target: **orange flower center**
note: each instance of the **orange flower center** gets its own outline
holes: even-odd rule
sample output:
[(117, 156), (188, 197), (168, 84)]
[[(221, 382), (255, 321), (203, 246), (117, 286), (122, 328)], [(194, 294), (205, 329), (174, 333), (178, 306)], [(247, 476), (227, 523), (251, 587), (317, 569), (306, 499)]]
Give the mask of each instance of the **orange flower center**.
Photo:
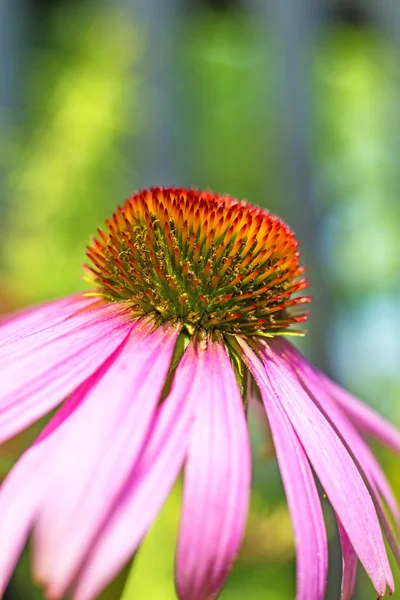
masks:
[(301, 311), (302, 305), (309, 302), (309, 297), (297, 294), (309, 285), (304, 275), (305, 268), (299, 266), (299, 254), (293, 232), (278, 217), (245, 202), (204, 191), (169, 188), (155, 188), (134, 194), (106, 223), (107, 232), (99, 229), (98, 236), (87, 249), (87, 255), (94, 266), (84, 266), (89, 279), (98, 289), (99, 294), (112, 301), (129, 301), (136, 316), (152, 315), (157, 322), (178, 320), (191, 335), (197, 330), (217, 330), (222, 333), (249, 336), (268, 336), (283, 332), (292, 324), (306, 320), (307, 314)]

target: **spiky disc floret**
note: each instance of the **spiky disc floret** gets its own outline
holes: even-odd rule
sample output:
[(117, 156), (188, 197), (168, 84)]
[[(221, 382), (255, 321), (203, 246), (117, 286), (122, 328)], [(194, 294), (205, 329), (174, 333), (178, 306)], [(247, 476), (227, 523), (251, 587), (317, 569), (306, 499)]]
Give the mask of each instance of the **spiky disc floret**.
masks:
[(283, 332), (292, 324), (306, 320), (307, 314), (301, 311), (301, 306), (310, 301), (309, 297), (296, 295), (309, 285), (303, 274), (305, 269), (299, 266), (299, 254), (293, 232), (278, 217), (245, 202), (208, 192), (176, 188), (153, 188), (135, 194), (106, 221), (107, 233), (99, 229), (98, 236), (87, 249), (87, 255), (94, 266), (86, 266), (86, 273), (98, 289), (99, 294), (113, 301), (123, 300), (131, 302), (134, 313), (139, 316), (152, 315), (156, 321), (179, 320), (189, 333), (201, 330), (248, 336), (273, 335)]

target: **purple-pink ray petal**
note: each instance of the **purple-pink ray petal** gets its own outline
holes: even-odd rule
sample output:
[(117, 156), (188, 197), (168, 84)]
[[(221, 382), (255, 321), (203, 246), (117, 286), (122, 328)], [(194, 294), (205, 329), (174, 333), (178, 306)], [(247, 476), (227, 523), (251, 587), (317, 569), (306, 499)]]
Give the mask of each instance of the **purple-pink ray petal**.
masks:
[(398, 524), (400, 520), (399, 508), (394, 494), (378, 462), (370, 449), (355, 427), (341, 408), (332, 398), (317, 370), (290, 344), (286, 340), (271, 343), (275, 352), (292, 366), (304, 388), (333, 426), (346, 444), (350, 452), (356, 460), (370, 486), (370, 491), (375, 498), (377, 491), (384, 497)]
[(369, 406), (365, 404), (352, 394), (339, 386), (324, 375), (324, 381), (330, 393), (334, 399), (362, 432), (369, 435), (396, 452), (400, 454), (400, 430)]
[(325, 591), (328, 563), (326, 534), (324, 520), (320, 502), (313, 475), (303, 448), (300, 443), (291, 423), (281, 405), (272, 396), (269, 402), (265, 402), (265, 408), (267, 412), (278, 461), (284, 485), (294, 529), (297, 559), (297, 600), (323, 600)]
[(376, 512), (371, 497), (357, 468), (337, 434), (302, 387), (289, 367), (265, 347), (260, 346), (261, 361), (245, 343), (239, 339), (245, 354), (245, 358), (258, 383), (265, 402), (271, 402), (271, 396), (281, 403), (297, 434), (317, 475), (321, 482), (358, 556), (369, 576), (378, 594), (384, 595), (387, 583), (393, 589), (393, 578), (390, 569)]
[(71, 584), (95, 537), (104, 523), (141, 452), (169, 370), (178, 330), (167, 325), (153, 331), (135, 329), (121, 352), (98, 383), (92, 387), (58, 435), (58, 443), (52, 459), (52, 467), (48, 475), (48, 487), (34, 532), (35, 552), (35, 571), (37, 578), (46, 585), (48, 595), (53, 598), (61, 598)]
[(334, 402), (325, 384), (325, 376), (311, 364), (286, 340), (274, 340), (271, 345), (277, 354), (288, 361), (298, 375), (300, 381), (310, 396), (319, 407), (346, 444), (349, 452), (357, 462), (359, 468), (363, 474), (384, 532), (397, 562), (400, 566), (400, 547), (386, 515), (380, 499), (380, 494), (384, 498), (398, 524), (400, 520), (399, 509), (395, 496), (379, 464), (368, 446), (339, 405)]
[[(374, 498), (374, 503), (381, 525), (398, 566), (400, 567), (400, 548), (399, 543), (393, 531), (392, 526), (387, 517), (381, 499), (378, 497)], [(392, 594), (394, 590), (394, 586), (391, 590)]]
[(76, 294), (45, 303), (23, 309), (2, 317), (0, 323), (0, 348), (35, 333), (49, 329), (81, 310), (91, 306), (98, 302), (98, 298), (88, 297), (81, 294)]
[[(341, 408), (360, 431), (373, 437), (393, 450), (400, 453), (400, 429), (388, 421), (368, 405), (364, 403), (351, 393), (341, 387), (313, 365), (308, 365), (314, 371), (314, 375), (319, 379), (321, 385), (325, 390)], [(299, 354), (287, 340), (281, 340), (274, 343), (288, 351), (292, 354), (297, 353), (297, 359), (306, 364), (306, 359)]]
[(74, 591), (74, 600), (91, 600), (111, 580), (134, 553), (160, 509), (172, 487), (182, 467), (187, 450), (195, 404), (202, 392), (206, 375), (203, 352), (197, 352), (192, 342), (177, 368), (170, 393), (163, 403), (159, 406), (143, 453), (134, 469), (114, 511), (94, 546), (78, 580), (77, 586)]
[(341, 595), (341, 600), (351, 600), (353, 595), (356, 581), (357, 563), (357, 555), (339, 519), (337, 519), (342, 551), (342, 572)]
[(127, 315), (127, 307), (114, 304), (85, 310), (60, 322), (52, 328), (29, 333), (11, 345), (0, 347), (0, 443), (11, 437), (51, 410), (64, 399), (105, 361), (124, 340), (136, 323)]
[(40, 512), (47, 489), (47, 481), (50, 465), (65, 424), (85, 397), (88, 391), (104, 374), (121, 351), (122, 345), (79, 387), (74, 395), (66, 400), (56, 414), (46, 426), (32, 446), (25, 451), (3, 483), (0, 489), (0, 595), (3, 593), (19, 555), (34, 524)]
[(77, 342), (84, 341), (88, 332), (94, 324), (99, 327), (103, 324), (106, 330), (109, 323), (129, 324), (137, 320), (132, 319), (128, 303), (111, 303), (90, 305), (79, 302), (73, 304), (74, 309), (69, 309), (67, 314), (64, 310), (63, 318), (44, 323), (39, 327), (28, 328), (18, 336), (18, 339), (13, 338), (9, 341), (4, 341), (0, 346), (0, 356), (1, 364), (11, 368), (15, 364), (16, 358), (20, 361), (28, 360), (32, 354), (62, 338), (78, 333)]
[(217, 342), (209, 342), (205, 354), (205, 373), (202, 388), (197, 398), (184, 475), (184, 483), (180, 525), (178, 537), (176, 564), (176, 588), (180, 600), (206, 600), (217, 595), (237, 555), (243, 535), (247, 515), (250, 483), (250, 451), (247, 427), (243, 405), (234, 372), (224, 346)]
[(42, 491), (40, 487), (41, 481), (37, 473), (46, 460), (46, 448), (37, 446), (33, 448), (21, 458), (2, 484), (0, 492), (0, 596), (2, 597), (14, 568), (38, 513)]

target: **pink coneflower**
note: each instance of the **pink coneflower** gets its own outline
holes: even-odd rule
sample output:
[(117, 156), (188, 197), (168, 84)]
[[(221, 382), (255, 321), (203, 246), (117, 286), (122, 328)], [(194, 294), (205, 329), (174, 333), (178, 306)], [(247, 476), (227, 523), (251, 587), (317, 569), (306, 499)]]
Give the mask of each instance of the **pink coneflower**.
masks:
[(176, 590), (180, 600), (208, 600), (218, 594), (237, 555), (245, 527), (249, 500), (251, 463), (246, 414), (250, 386), (243, 384), (253, 377), (266, 412), (293, 522), (297, 555), (297, 600), (321, 600), (324, 596), (327, 572), (327, 538), (314, 472), (336, 513), (343, 550), (342, 599), (353, 596), (357, 559), (362, 563), (380, 597), (394, 588), (381, 528), (398, 560), (398, 546), (386, 516), (386, 505), (399, 521), (397, 504), (383, 472), (360, 433), (369, 434), (400, 451), (400, 432), (308, 363), (283, 336), (308, 317), (302, 310), (310, 298), (299, 295), (307, 286), (294, 235), (277, 216), (232, 198), (193, 190), (157, 188), (134, 195), (115, 214), (86, 251), (92, 266), (84, 267), (93, 287), (92, 293), (64, 298), (11, 316), (0, 328), (1, 399), (0, 410), (0, 442), (9, 439), (65, 400), (33, 445), (25, 452), (6, 479), (0, 493), (0, 586), (3, 592), (27, 537), (32, 533), (34, 578), (44, 587), (48, 598), (59, 599), (68, 593), (76, 600), (93, 600), (134, 554), (183, 469), (183, 495), (176, 556)]

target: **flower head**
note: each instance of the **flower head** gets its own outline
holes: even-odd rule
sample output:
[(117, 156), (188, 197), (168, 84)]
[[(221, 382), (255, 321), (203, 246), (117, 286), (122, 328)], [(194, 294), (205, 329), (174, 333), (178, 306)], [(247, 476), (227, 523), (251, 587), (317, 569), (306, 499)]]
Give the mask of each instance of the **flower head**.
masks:
[[(88, 247), (85, 273), (92, 285), (91, 293), (64, 298), (11, 316), (0, 327), (0, 442), (8, 439), (63, 402), (33, 445), (21, 457), (0, 490), (0, 588), (4, 590), (26, 538), (33, 531), (33, 567), (36, 580), (45, 588), (48, 597), (56, 600), (68, 593), (76, 600), (92, 600), (134, 554), (182, 470), (184, 475), (181, 516), (176, 555), (176, 590), (180, 600), (207, 600), (218, 594), (240, 548), (247, 516), (251, 465), (246, 413), (248, 401), (263, 401), (292, 517), (297, 553), (297, 600), (323, 600), (327, 573), (327, 540), (315, 473), (336, 513), (343, 552), (342, 600), (352, 597), (358, 557), (380, 596), (394, 586), (384, 544), (382, 530), (398, 560), (400, 553), (383, 502), (399, 521), (398, 505), (380, 466), (360, 433), (370, 433), (399, 452), (400, 432), (308, 363), (284, 337), (308, 317), (303, 308), (310, 298), (301, 294), (307, 285), (293, 233), (277, 216), (232, 198), (194, 190), (156, 188), (136, 194), (119, 209)], [(258, 389), (256, 400), (243, 381), (253, 377)]]
[(197, 329), (208, 333), (216, 331), (247, 336), (272, 335), (307, 317), (302, 313), (294, 313), (293, 308), (309, 301), (309, 297), (297, 297), (293, 299), (292, 295), (308, 286), (308, 280), (300, 278), (305, 269), (299, 266), (299, 253), (294, 235), (279, 218), (244, 201), (239, 202), (231, 197), (180, 189), (153, 189), (135, 195), (106, 222), (108, 233), (98, 230), (98, 236), (87, 250), (87, 255), (94, 265), (86, 267), (89, 278), (98, 289), (100, 295), (112, 301), (121, 300), (129, 301), (136, 317), (151, 315), (156, 323), (172, 321), (191, 334)]

